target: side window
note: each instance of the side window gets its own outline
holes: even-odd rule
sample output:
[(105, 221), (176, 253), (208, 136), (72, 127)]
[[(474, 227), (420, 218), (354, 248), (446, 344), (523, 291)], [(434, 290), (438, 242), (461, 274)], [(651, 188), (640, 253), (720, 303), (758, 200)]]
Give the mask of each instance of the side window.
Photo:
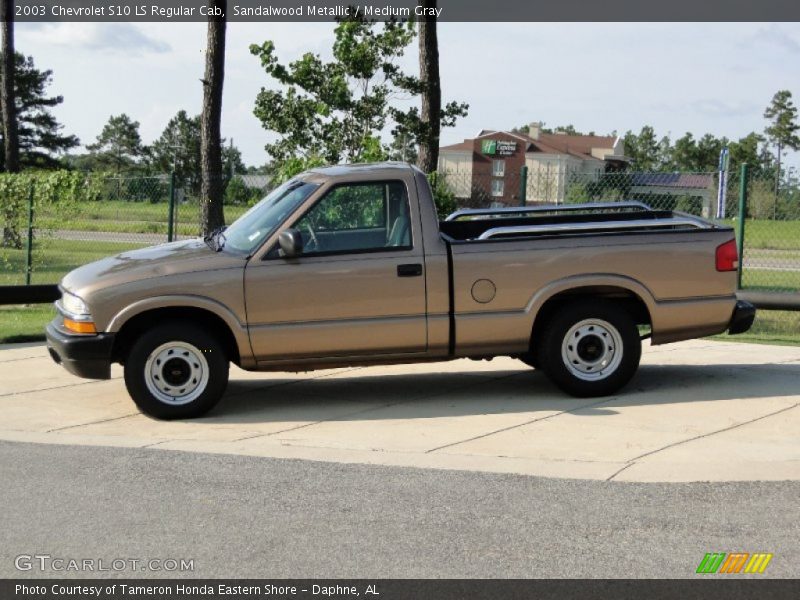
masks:
[(303, 254), (342, 253), (411, 248), (411, 228), (408, 197), (405, 185), (398, 181), (359, 184), (346, 184), (335, 187), (293, 225), (303, 236)]

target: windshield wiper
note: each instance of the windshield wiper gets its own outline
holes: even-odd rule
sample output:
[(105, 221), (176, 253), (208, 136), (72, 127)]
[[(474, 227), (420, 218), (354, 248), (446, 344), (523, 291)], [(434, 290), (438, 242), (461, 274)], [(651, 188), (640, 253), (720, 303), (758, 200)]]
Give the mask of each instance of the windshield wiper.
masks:
[(217, 228), (204, 237), (205, 242), (213, 251), (218, 252), (222, 250), (227, 239), (224, 234), (225, 226)]

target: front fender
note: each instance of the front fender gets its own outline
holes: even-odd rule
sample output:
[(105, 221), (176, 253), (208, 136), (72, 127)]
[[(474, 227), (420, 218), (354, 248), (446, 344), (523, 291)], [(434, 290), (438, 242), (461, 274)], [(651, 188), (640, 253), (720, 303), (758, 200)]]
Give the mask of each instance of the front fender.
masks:
[(231, 331), (238, 347), (240, 357), (244, 366), (251, 361), (252, 352), (246, 323), (240, 322), (236, 315), (226, 306), (221, 303), (206, 297), (182, 294), (151, 297), (139, 300), (126, 306), (115, 314), (111, 319), (104, 330), (109, 333), (117, 333), (131, 319), (147, 311), (168, 308), (194, 308), (208, 311), (221, 319)]

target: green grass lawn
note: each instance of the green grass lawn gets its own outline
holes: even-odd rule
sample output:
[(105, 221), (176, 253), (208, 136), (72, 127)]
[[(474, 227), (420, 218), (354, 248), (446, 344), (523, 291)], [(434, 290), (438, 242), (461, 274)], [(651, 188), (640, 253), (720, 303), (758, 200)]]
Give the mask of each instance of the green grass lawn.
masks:
[(44, 329), (47, 323), (54, 318), (56, 312), (53, 304), (43, 304), (41, 305), (7, 306), (0, 306), (0, 343), (16, 343), (30, 341), (39, 341), (44, 340)]
[(710, 338), (728, 342), (739, 342), (781, 345), (800, 345), (800, 312), (784, 311), (774, 311), (758, 310), (756, 319), (750, 331), (742, 334), (733, 335), (723, 334)]
[(796, 292), (800, 290), (800, 271), (793, 271), (744, 269), (742, 276), (742, 288), (746, 290), (792, 292)]
[[(98, 259), (143, 246), (139, 244), (120, 242), (108, 242), (64, 240), (43, 236), (35, 243), (33, 256), (34, 264), (31, 284), (56, 283), (70, 270)], [(25, 284), (24, 274), (26, 251), (6, 248), (0, 248), (0, 285)]]
[[(166, 240), (168, 217), (168, 203), (160, 203), (115, 201), (81, 202), (71, 214), (63, 215), (55, 213), (44, 213), (37, 216), (36, 227), (42, 229), (55, 229), (81, 231), (95, 231), (129, 233), (152, 233), (163, 234)], [(176, 204), (175, 222), (177, 234), (184, 236), (197, 236), (199, 229), (198, 222), (199, 208), (196, 203)], [(224, 209), (226, 222), (231, 223), (246, 211), (249, 207), (228, 205)]]
[[(775, 221), (771, 220), (757, 220), (747, 219), (745, 223), (745, 253), (748, 248), (759, 249), (775, 249), (800, 250), (800, 220)], [(728, 224), (738, 231), (738, 224), (736, 220), (728, 219)]]

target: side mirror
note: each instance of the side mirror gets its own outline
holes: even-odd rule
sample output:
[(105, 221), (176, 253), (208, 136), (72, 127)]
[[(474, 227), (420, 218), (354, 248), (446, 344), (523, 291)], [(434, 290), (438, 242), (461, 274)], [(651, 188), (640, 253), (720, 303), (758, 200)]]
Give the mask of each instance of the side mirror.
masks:
[(290, 228), (279, 234), (278, 242), (280, 250), (279, 255), (286, 258), (293, 258), (301, 255), (303, 250), (303, 241), (302, 236), (299, 230)]

